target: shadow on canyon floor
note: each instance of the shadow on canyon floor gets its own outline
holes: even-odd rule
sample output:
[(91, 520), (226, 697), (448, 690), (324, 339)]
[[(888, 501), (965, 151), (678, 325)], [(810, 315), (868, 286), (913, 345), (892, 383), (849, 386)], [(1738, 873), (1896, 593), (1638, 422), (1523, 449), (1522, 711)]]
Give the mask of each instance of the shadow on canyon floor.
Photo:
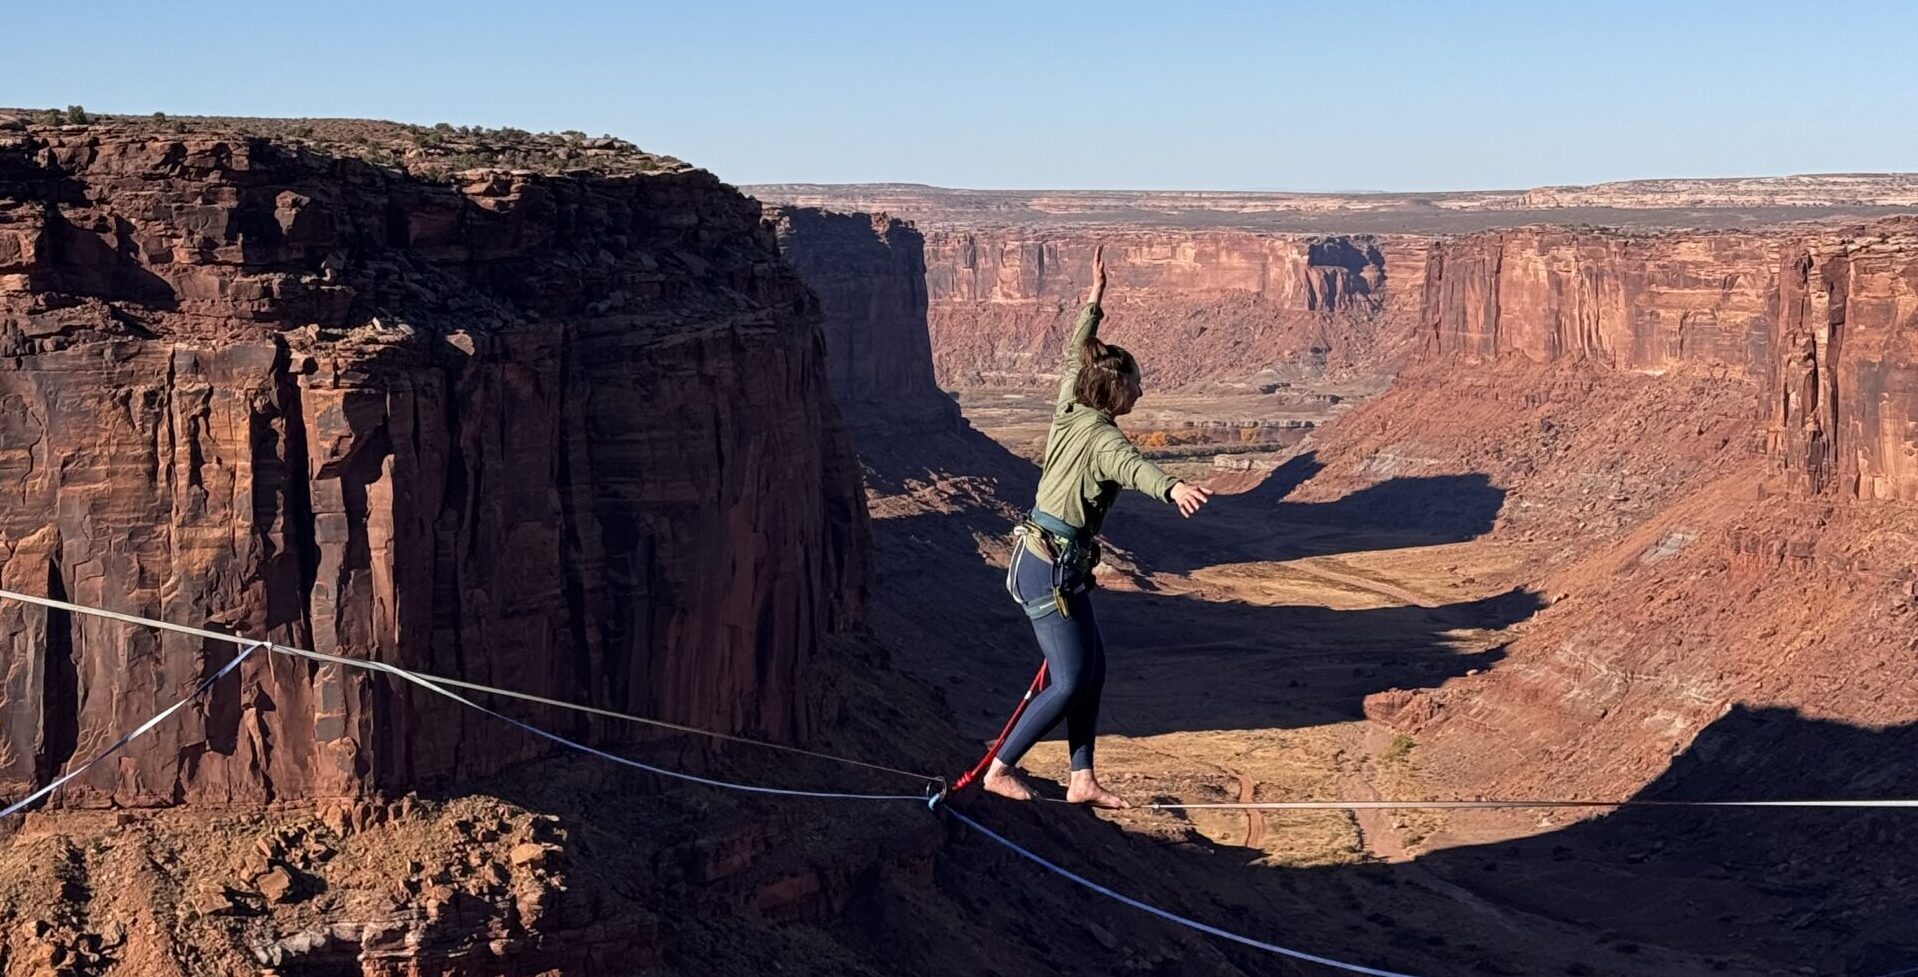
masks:
[[(1673, 948), (1708, 954), (1746, 953), (1824, 972), (1875, 974), (1918, 965), (1918, 917), (1910, 913), (1910, 867), (1918, 862), (1918, 819), (1910, 810), (1832, 809), (1629, 809), (1537, 839), (1438, 854), (1445, 871), (1479, 875), (1478, 889), (1494, 899), (1539, 905), (1570, 918), (1604, 918), (1608, 926)], [(1804, 717), (1792, 710), (1740, 706), (1707, 728), (1640, 797), (1668, 799), (1910, 798), (1918, 795), (1918, 724), (1875, 730)], [(1499, 871), (1502, 861), (1527, 858), (1526, 872)]]
[[(1366, 868), (1420, 886), (1432, 875), (1510, 912), (1511, 925), (1549, 918), (1599, 930), (1606, 957), (1628, 958), (1643, 942), (1706, 958), (1761, 960), (1765, 972), (1876, 975), (1918, 965), (1918, 917), (1910, 913), (1910, 866), (1918, 861), (1918, 819), (1910, 810), (1713, 808), (1628, 808), (1520, 840), (1440, 850), (1399, 866)], [(1704, 730), (1636, 798), (1667, 800), (1851, 798), (1918, 797), (1918, 724), (1874, 730), (1802, 716), (1793, 709), (1736, 707)], [(1603, 959), (1594, 959), (1585, 973), (1612, 972)]]
[[(1438, 607), (1394, 606), (1349, 611), (1310, 606), (1270, 606), (1146, 591), (1107, 589), (1094, 598), (1112, 661), (1106, 696), (1108, 731), (1139, 735), (1181, 731), (1290, 728), (1360, 718), (1364, 696), (1393, 688), (1426, 688), (1500, 660), (1501, 649), (1457, 652), (1447, 633), (1472, 629), (1495, 630), (1523, 620), (1542, 606), (1538, 596), (1520, 591)], [(1002, 543), (1014, 517), (1010, 508), (960, 505), (937, 511), (875, 519), (879, 591), (891, 596), (874, 602), (876, 623), (899, 650), (900, 666), (944, 691), (965, 732), (989, 737), (1036, 667), (1040, 655), (1024, 617), (1004, 592), (1003, 570), (989, 563), (981, 551)], [(875, 481), (890, 485), (929, 481), (929, 471), (995, 473), (1003, 500), (1008, 487), (1026, 491), (1032, 467), (983, 435), (968, 430), (915, 441), (919, 450), (904, 460), (870, 452), (864, 457)], [(1430, 499), (1454, 483), (1440, 478), (1401, 488), (1390, 482), (1341, 502), (1307, 506), (1326, 525), (1370, 511), (1374, 499)], [(1269, 535), (1275, 551), (1258, 555), (1230, 542), (1241, 516), (1230, 512), (1213, 539), (1227, 563), (1301, 556), (1278, 526)], [(1173, 527), (1133, 525), (1157, 556), (1194, 542), (1167, 532), (1200, 523), (1196, 520)], [(1465, 508), (1488, 523), (1500, 494), (1479, 482)], [(1425, 533), (1369, 539), (1377, 546), (1421, 546)], [(1283, 471), (1287, 493), (1312, 471), (1310, 459)], [(1318, 541), (1322, 552), (1340, 552), (1333, 537)]]
[[(1918, 965), (1918, 923), (1905, 910), (1906, 868), (1918, 853), (1918, 820), (1901, 811), (1629, 808), (1529, 838), (1433, 851), (1408, 862), (1247, 871), (1249, 850), (1188, 837), (1208, 893), (1137, 892), (1150, 898), (1210, 900), (1205, 919), (1252, 933), (1293, 918), (1277, 914), (1273, 885), (1326, 905), (1333, 927), (1316, 931), (1314, 950), (1348, 949), (1373, 967), (1448, 972), (1464, 955), (1481, 974), (1883, 973)], [(1366, 695), (1383, 689), (1428, 687), (1502, 659), (1502, 648), (1460, 655), (1445, 640), (1454, 628), (1504, 628), (1538, 609), (1538, 597), (1523, 590), (1436, 608), (1401, 606), (1352, 611), (1300, 606), (1269, 607), (1151, 592), (1102, 592), (1099, 607), (1113, 651), (1105, 732), (1145, 735), (1185, 730), (1264, 729), (1354, 720)], [(981, 557), (981, 541), (1006, 532), (1010, 517), (1003, 507), (880, 519), (875, 525), (883, 587), (910, 594), (903, 609), (880, 600), (877, 613), (922, 639), (895, 644), (903, 667), (942, 688), (966, 733), (991, 736), (1039, 659), (1023, 618), (1004, 596), (1002, 574)], [(1878, 731), (1804, 718), (1791, 711), (1737, 708), (1706, 729), (1639, 797), (1664, 799), (1893, 796), (1918, 794), (1918, 767), (1885, 760), (1916, 755), (1918, 725)], [(1505, 495), (1480, 475), (1391, 480), (1326, 504), (1285, 501), (1319, 466), (1304, 455), (1253, 492), (1217, 499), (1219, 532), (1198, 555), (1269, 560), (1470, 539), (1489, 530)], [(1047, 812), (985, 806), (982, 813), (1071, 864), (1097, 836), (1095, 825), (1061, 826)], [(931, 464), (947, 471), (1006, 470), (1004, 451), (981, 436), (945, 443), (956, 455)], [(1173, 518), (1141, 526), (1156, 569), (1170, 569), (1159, 557), (1185, 544), (1164, 531), (1189, 529)], [(1245, 540), (1247, 518), (1272, 522), (1267, 538)], [(1249, 973), (1288, 972), (1233, 952)], [(1331, 531), (1302, 540), (1284, 531), (1298, 524)], [(1541, 971), (1546, 946), (1567, 956)], [(1118, 880), (1127, 867), (1107, 865), (1101, 879)]]
[(1364, 698), (1384, 690), (1430, 688), (1469, 672), (1487, 669), (1504, 658), (1503, 648), (1461, 652), (1446, 637), (1454, 629), (1499, 629), (1527, 618), (1544, 604), (1534, 593), (1514, 592), (1432, 608), (1397, 606), (1358, 610), (1335, 610), (1313, 606), (1269, 606), (1140, 593), (1110, 592), (1099, 595), (1099, 613), (1107, 631), (1111, 670), (1106, 693), (1106, 731), (1138, 736), (1233, 729), (1288, 729), (1361, 719)]
[[(1307, 868), (1250, 864), (1263, 852), (1212, 842), (1190, 830), (1179, 849), (1199, 867), (1203, 893), (1165, 891), (1166, 880), (1134, 875), (1121, 888), (1162, 906), (1201, 895), (1211, 900), (1201, 920), (1375, 967), (1418, 974), (1469, 972), (1500, 975), (1836, 974), (1883, 977), (1918, 966), (1918, 918), (1909, 913), (1910, 867), (1918, 858), (1918, 819), (1905, 810), (1828, 810), (1627, 808), (1524, 838), (1431, 851), (1411, 860)], [(1918, 765), (1887, 760), (1918, 755), (1918, 723), (1878, 731), (1804, 717), (1793, 710), (1740, 706), (1704, 730), (1665, 772), (1633, 796), (1640, 799), (1892, 798), (1918, 796)], [(986, 799), (971, 803), (975, 818), (1108, 883), (1129, 879), (1125, 865), (1086, 866), (1080, 849), (1096, 827), (1050, 807), (1034, 811)], [(1305, 900), (1325, 917), (1315, 929), (1281, 908), (1287, 899)], [(1291, 973), (1254, 956), (1240, 962), (1252, 973)], [(1004, 885), (1021, 885), (1041, 876), (1016, 865)], [(1489, 816), (1456, 812), (1455, 819)]]
[(1394, 477), (1327, 502), (1289, 502), (1289, 496), (1325, 468), (1313, 452), (1306, 452), (1287, 460), (1258, 485), (1242, 493), (1215, 495), (1206, 509), (1187, 522), (1167, 507), (1133, 506), (1115, 512), (1114, 526), (1121, 531), (1143, 529), (1151, 545), (1141, 558), (1154, 570), (1179, 574), (1228, 563), (1274, 562), (1352, 552), (1465, 542), (1491, 532), (1508, 494), (1483, 474)]

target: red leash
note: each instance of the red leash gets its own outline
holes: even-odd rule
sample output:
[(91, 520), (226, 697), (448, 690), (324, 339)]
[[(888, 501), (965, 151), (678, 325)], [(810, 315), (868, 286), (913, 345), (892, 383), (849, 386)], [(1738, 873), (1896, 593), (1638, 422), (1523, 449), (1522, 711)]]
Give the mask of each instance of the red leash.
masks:
[(1042, 662), (1031, 684), (998, 736), (975, 766), (953, 782), (949, 790), (941, 792), (941, 796), (957, 793), (971, 784), (985, 771), (996, 757), (1000, 747), (1033, 698), (1045, 686), (1048, 672), (1046, 664)]

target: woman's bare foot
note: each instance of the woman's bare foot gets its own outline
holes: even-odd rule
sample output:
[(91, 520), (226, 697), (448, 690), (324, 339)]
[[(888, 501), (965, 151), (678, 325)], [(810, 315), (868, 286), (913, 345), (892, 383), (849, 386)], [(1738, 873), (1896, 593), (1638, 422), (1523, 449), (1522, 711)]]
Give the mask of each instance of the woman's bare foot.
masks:
[(1033, 801), (1038, 799), (1038, 793), (1026, 784), (1017, 769), (996, 759), (981, 782), (981, 787), (988, 792), (1017, 801)]
[(1119, 810), (1129, 808), (1130, 804), (1123, 798), (1105, 788), (1090, 770), (1079, 770), (1072, 773), (1067, 793), (1067, 802), (1077, 804), (1083, 804), (1096, 808), (1110, 810)]

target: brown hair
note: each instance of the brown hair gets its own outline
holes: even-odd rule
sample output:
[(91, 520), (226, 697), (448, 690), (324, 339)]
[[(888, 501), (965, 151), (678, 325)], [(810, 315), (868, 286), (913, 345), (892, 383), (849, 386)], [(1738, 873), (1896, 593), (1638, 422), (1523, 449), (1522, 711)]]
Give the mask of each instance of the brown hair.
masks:
[(1080, 350), (1081, 369), (1074, 386), (1075, 400), (1100, 411), (1117, 414), (1128, 398), (1127, 380), (1138, 376), (1138, 366), (1132, 355), (1121, 347), (1106, 344), (1094, 337), (1089, 337)]

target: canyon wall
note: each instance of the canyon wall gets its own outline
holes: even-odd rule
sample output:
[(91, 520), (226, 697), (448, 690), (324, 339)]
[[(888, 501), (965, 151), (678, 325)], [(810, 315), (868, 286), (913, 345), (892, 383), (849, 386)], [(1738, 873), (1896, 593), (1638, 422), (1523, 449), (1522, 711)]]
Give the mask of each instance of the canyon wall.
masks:
[(1539, 362), (1586, 358), (1617, 369), (1658, 372), (1686, 362), (1723, 364), (1742, 370), (1761, 370), (1767, 361), (1778, 276), (1776, 238), (1760, 234), (1704, 233), (1656, 235), (1550, 228), (1527, 228), (1448, 239), (1432, 246), (1426, 273), (1421, 316), (1428, 356), (1459, 356), (1469, 362), (1517, 352)]
[(1688, 366), (1717, 367), (1762, 384), (1756, 417), (1767, 422), (1767, 449), (1796, 492), (1873, 499), (1918, 500), (1918, 383), (1913, 322), (1918, 316), (1918, 234), (1909, 220), (1889, 220), (1851, 230), (1637, 235), (1595, 230), (1531, 229), (1475, 235), (1437, 243), (1431, 249), (1421, 312), (1425, 359), (1470, 365), (1514, 353), (1536, 363), (1582, 361), (1607, 369), (1657, 373)]
[(957, 404), (940, 389), (934, 375), (932, 351), (927, 326), (927, 279), (923, 237), (911, 225), (882, 214), (848, 214), (801, 207), (769, 208), (783, 256), (820, 299), (828, 367), (836, 401), (849, 422), (860, 428), (883, 427), (892, 432), (950, 430), (962, 424)]
[(1086, 295), (1095, 246), (1104, 243), (1109, 274), (1107, 338), (1139, 354), (1154, 387), (1242, 381), (1262, 373), (1309, 374), (1391, 361), (1405, 348), (1407, 315), (1421, 293), (1425, 270), (1422, 241), (1401, 238), (1284, 236), (1230, 231), (1006, 228), (937, 228), (927, 233), (927, 281), (934, 362), (943, 386), (1044, 387), (1056, 374), (1058, 349)]
[[(1427, 338), (1420, 356), (1390, 392), (1347, 416), (1314, 457), (1325, 468), (1292, 497), (1330, 499), (1394, 478), (1474, 472), (1502, 490), (1496, 534), (1541, 553), (1534, 577), (1552, 604), (1520, 628), (1500, 665), (1429, 691), (1383, 693), (1367, 701), (1367, 714), (1419, 740), (1425, 771), (1444, 787), (1516, 794), (1629, 793), (1654, 778), (1698, 733), (1741, 703), (1876, 729), (1918, 717), (1910, 623), (1918, 605), (1910, 546), (1918, 531), (1918, 222), (1904, 217), (1851, 228), (1626, 237), (1607, 231), (1527, 230), (1470, 236), (1435, 246), (1422, 318)], [(1763, 743), (1714, 746), (1718, 762), (1762, 762)], [(1866, 757), (1832, 758), (1863, 772), (1883, 765)], [(1508, 748), (1483, 750), (1488, 731)]]
[(1769, 417), (1768, 446), (1794, 490), (1807, 494), (1831, 494), (1850, 499), (1918, 501), (1918, 221), (1887, 222), (1848, 235), (1813, 238), (1785, 248), (1781, 261), (1778, 313), (1765, 393)]
[[(472, 171), (448, 185), (306, 147), (245, 137), (155, 135), (126, 127), (0, 131), (0, 536), (0, 583), (14, 589), (718, 729), (792, 739), (813, 723), (800, 678), (824, 634), (860, 615), (868, 545), (856, 463), (828, 392), (816, 301), (782, 261), (756, 204), (699, 170), (623, 176)], [(57, 804), (254, 804), (427, 786), (490, 771), (546, 749), (496, 723), (354, 669), (260, 656), (210, 696), (60, 794)], [(234, 653), (230, 648), (9, 603), (0, 607), (0, 797), (45, 780), (169, 704)], [(577, 717), (546, 716), (553, 726), (585, 733)]]

